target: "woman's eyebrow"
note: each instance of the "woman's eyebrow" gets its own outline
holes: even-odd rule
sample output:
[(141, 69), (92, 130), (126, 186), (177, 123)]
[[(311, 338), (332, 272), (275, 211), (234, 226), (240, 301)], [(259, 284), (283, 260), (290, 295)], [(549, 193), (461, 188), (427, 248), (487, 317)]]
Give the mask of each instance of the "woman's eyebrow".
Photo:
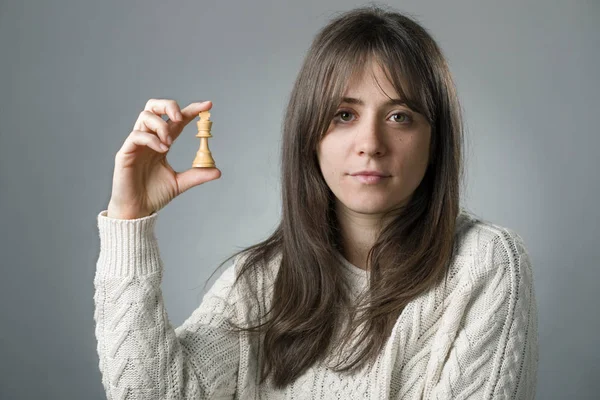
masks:
[[(343, 97), (342, 99), (342, 103), (355, 104), (363, 106), (365, 102), (360, 99), (349, 97)], [(406, 103), (401, 99), (391, 99), (384, 103), (384, 105), (402, 105), (406, 106)]]

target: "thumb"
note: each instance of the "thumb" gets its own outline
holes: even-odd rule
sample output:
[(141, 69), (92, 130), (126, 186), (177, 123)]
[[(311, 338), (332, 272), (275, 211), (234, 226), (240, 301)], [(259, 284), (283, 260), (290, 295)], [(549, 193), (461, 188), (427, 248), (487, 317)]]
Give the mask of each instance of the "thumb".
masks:
[(181, 193), (186, 191), (195, 186), (199, 185), (208, 181), (220, 178), (222, 172), (217, 168), (191, 168), (183, 172), (176, 174), (176, 179)]

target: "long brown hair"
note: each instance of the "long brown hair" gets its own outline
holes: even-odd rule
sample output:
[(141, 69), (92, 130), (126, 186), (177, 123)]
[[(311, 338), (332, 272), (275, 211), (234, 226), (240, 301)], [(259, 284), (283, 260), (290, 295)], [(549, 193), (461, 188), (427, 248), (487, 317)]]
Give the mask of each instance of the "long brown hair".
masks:
[[(244, 327), (232, 324), (238, 332), (260, 333), (262, 339), (261, 384), (271, 373), (274, 386), (281, 389), (292, 382), (329, 351), (342, 316), (350, 316), (351, 323), (342, 337), (340, 348), (347, 348), (359, 326), (361, 334), (351, 352), (355, 357), (347, 364), (338, 363), (333, 369), (340, 372), (354, 370), (375, 359), (384, 346), (399, 315), (411, 300), (443, 280), (453, 254), (455, 225), (459, 210), (459, 184), (462, 178), (462, 127), (460, 107), (448, 67), (441, 51), (430, 34), (413, 19), (396, 11), (371, 5), (349, 11), (337, 16), (317, 34), (307, 54), (291, 93), (284, 121), (281, 159), (282, 213), (281, 222), (269, 238), (234, 254), (229, 259), (244, 253), (236, 282), (255, 268), (267, 268), (270, 261), (277, 257), (279, 265), (273, 287), (271, 308), (263, 314), (264, 321), (254, 326)], [(350, 302), (337, 253), (340, 249), (339, 227), (334, 210), (334, 198), (321, 173), (317, 159), (317, 145), (327, 129), (339, 105), (349, 78), (366, 66), (369, 60), (377, 60), (398, 93), (411, 109), (423, 115), (432, 127), (430, 163), (422, 181), (401, 213), (382, 229), (368, 256), (369, 290), (355, 302)]]

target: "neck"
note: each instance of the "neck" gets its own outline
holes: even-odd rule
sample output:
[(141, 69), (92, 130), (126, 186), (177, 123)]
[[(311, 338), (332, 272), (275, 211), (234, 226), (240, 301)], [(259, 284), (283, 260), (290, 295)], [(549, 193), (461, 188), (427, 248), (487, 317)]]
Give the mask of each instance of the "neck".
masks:
[(336, 214), (340, 226), (342, 239), (342, 255), (351, 263), (356, 266), (365, 270), (369, 269), (367, 265), (367, 257), (370, 250), (373, 246), (383, 225), (383, 214), (368, 214), (358, 213), (349, 209), (337, 201), (336, 208)]

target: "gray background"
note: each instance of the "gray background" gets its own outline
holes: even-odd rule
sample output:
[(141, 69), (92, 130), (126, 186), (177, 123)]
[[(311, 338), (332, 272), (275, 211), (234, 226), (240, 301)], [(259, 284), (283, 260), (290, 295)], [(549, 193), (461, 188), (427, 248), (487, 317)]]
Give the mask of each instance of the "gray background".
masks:
[[(362, 4), (354, 1), (197, 1), (192, 2), (55, 0), (0, 2), (0, 247), (2, 274), (0, 280), (0, 399), (104, 399), (97, 359), (93, 315), (93, 278), (99, 247), (95, 215), (108, 205), (114, 157), (148, 98), (173, 98), (183, 105), (208, 98), (214, 102), (211, 148), (223, 178), (189, 190), (161, 211), (156, 229), (166, 270), (162, 286), (172, 325), (179, 325), (199, 305), (204, 283), (219, 262), (233, 251), (265, 238), (276, 225), (280, 214), (278, 167), (281, 122), (287, 98), (304, 55), (314, 35), (335, 13)], [(600, 136), (597, 128), (600, 48), (599, 1), (418, 1), (386, 3), (417, 18), (433, 34), (446, 54), (464, 107), (467, 136), (465, 206), (486, 219), (515, 230), (524, 237), (533, 262), (539, 312), (540, 361), (538, 399), (598, 398), (600, 369), (598, 290), (600, 280), (598, 234), (599, 158)], [(193, 122), (188, 126), (168, 156), (176, 170), (188, 169), (199, 144)]]

